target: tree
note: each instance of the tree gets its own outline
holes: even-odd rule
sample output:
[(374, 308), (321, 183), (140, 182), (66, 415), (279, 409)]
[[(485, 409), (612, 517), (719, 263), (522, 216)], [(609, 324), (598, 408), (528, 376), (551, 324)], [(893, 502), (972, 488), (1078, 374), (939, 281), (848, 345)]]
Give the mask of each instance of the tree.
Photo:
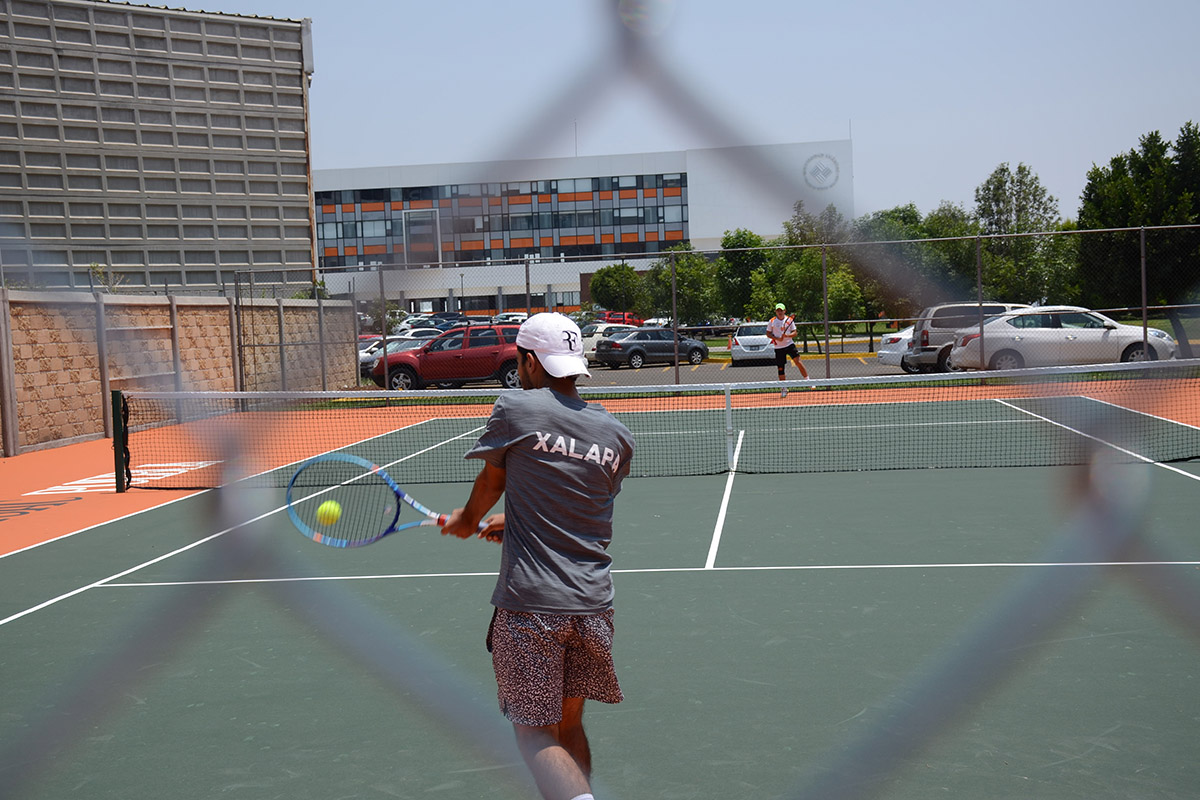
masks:
[[(1194, 224), (1200, 222), (1200, 130), (1194, 122), (1185, 123), (1174, 143), (1165, 140), (1156, 130), (1141, 137), (1138, 147), (1111, 159), (1106, 167), (1092, 166), (1083, 192), (1078, 224), (1081, 229), (1109, 229)], [(1081, 237), (1078, 256), (1083, 302), (1094, 307), (1107, 308), (1137, 305), (1141, 303), (1141, 231), (1109, 231)], [(1146, 286), (1149, 302), (1156, 304), (1180, 303), (1197, 296), (1200, 286), (1195, 279), (1195, 265), (1200, 259), (1200, 237), (1195, 230), (1146, 231)]]
[(1019, 164), (1016, 171), (1012, 171), (1007, 163), (1002, 163), (993, 172), (975, 191), (975, 213), (984, 234), (1000, 236), (1050, 230), (1059, 220), (1057, 200), (1046, 192), (1036, 174), (1025, 164)]
[[(945, 203), (924, 219), (912, 203), (862, 217), (854, 222), (853, 239), (860, 244), (848, 250), (851, 270), (862, 289), (865, 316), (883, 316), (901, 319), (914, 316), (924, 307), (940, 300), (959, 298), (974, 281), (974, 260), (972, 247), (955, 247), (954, 243), (922, 240), (953, 236), (973, 236), (976, 229), (965, 209)], [(970, 265), (970, 280), (965, 279), (965, 268)]]
[(1048, 297), (1051, 287), (1066, 283), (1054, 271), (1065, 266), (1052, 257), (1053, 248), (1046, 237), (1024, 235), (1055, 230), (1060, 224), (1057, 200), (1045, 190), (1037, 176), (1028, 166), (1021, 163), (1014, 172), (1007, 163), (1001, 163), (975, 191), (975, 217), (983, 234), (992, 237), (983, 244), (984, 292), (993, 298), (1032, 302), (1060, 299)]
[(623, 262), (601, 268), (591, 277), (590, 290), (593, 301), (602, 307), (612, 310), (632, 310), (638, 307), (644, 296), (643, 280), (628, 263)]
[(762, 237), (747, 230), (739, 229), (732, 232), (726, 231), (721, 242), (722, 253), (716, 262), (715, 273), (717, 290), (724, 316), (743, 316), (751, 300), (752, 288), (751, 276), (765, 267), (767, 260), (766, 252), (762, 250), (749, 250), (745, 248), (761, 248), (766, 244)]
[(656, 315), (670, 316), (672, 309), (671, 291), (672, 287), (671, 262), (674, 261), (676, 296), (674, 306), (679, 324), (688, 325), (702, 324), (717, 314), (719, 307), (716, 272), (713, 264), (686, 244), (674, 247), (667, 251), (670, 255), (655, 262), (646, 279), (647, 295), (649, 307)]

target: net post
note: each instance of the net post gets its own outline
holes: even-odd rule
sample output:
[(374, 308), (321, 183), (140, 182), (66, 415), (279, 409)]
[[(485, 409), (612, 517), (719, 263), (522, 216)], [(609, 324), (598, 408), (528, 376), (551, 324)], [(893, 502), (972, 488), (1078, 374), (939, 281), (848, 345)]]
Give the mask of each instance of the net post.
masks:
[(725, 402), (726, 433), (727, 453), (727, 471), (732, 472), (734, 468), (734, 444), (731, 397), (731, 384), (726, 383), (724, 388)]
[(127, 418), (122, 412), (124, 405), (123, 394), (121, 390), (111, 390), (111, 408), (113, 440), (115, 492), (124, 493), (128, 487), (127, 472), (128, 466), (127, 427)]

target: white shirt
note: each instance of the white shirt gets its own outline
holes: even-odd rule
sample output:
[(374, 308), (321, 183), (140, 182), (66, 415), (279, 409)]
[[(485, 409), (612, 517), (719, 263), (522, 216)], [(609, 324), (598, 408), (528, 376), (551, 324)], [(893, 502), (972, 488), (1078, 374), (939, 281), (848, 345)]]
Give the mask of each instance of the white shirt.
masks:
[(773, 344), (775, 349), (782, 349), (787, 347), (792, 343), (791, 338), (796, 336), (797, 330), (793, 320), (785, 316), (782, 320), (777, 317), (772, 317), (768, 322), (766, 327), (767, 335), (773, 338)]

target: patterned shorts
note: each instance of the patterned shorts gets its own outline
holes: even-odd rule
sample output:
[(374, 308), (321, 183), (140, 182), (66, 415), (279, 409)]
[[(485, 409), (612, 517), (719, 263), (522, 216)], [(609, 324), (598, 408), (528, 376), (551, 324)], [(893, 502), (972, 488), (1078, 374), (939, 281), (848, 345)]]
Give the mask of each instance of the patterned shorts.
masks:
[(612, 655), (614, 633), (613, 610), (587, 615), (536, 614), (495, 609), (487, 639), (497, 681), (500, 710), (512, 723), (528, 726), (546, 726), (561, 722), (563, 698), (578, 697), (609, 703), (617, 703), (623, 699), (616, 675)]

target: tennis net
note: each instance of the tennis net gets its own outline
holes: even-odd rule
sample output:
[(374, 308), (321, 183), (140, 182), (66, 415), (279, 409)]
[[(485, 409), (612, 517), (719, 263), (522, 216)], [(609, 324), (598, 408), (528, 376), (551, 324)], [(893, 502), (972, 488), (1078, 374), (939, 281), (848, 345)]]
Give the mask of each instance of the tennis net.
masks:
[[(1200, 360), (1065, 368), (780, 382), (609, 388), (579, 386), (586, 401), (599, 403), (625, 423), (636, 437), (632, 476), (687, 476), (727, 472), (768, 473), (1064, 465), (1084, 463), (1098, 447), (1120, 460), (1164, 462), (1200, 458)], [(117, 475), (118, 488), (212, 488), (231, 477), (265, 486), (285, 486), (297, 464), (315, 455), (344, 450), (386, 467), (400, 484), (473, 481), (480, 465), (462, 457), (481, 433), (499, 389), (396, 392), (129, 392), (114, 398), (120, 411), (116, 447), (126, 455)]]

